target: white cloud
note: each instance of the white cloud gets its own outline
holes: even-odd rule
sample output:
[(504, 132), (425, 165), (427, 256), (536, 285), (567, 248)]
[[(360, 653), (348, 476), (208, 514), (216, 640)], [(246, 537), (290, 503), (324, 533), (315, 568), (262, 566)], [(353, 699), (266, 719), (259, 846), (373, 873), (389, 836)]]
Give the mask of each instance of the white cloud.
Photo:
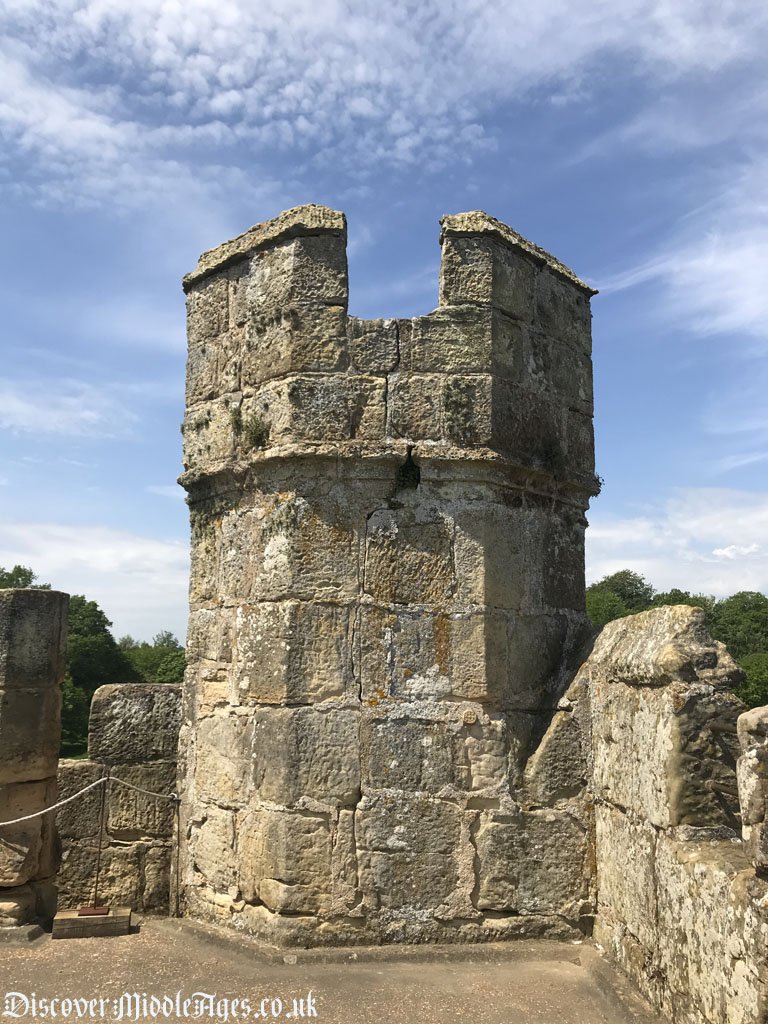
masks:
[(299, 176), (318, 158), (339, 159), (361, 171), (387, 164), (441, 167), (447, 160), (467, 159), (490, 141), (483, 119), (492, 106), (520, 99), (533, 87), (556, 98), (573, 93), (593, 71), (599, 81), (606, 59), (619, 58), (629, 77), (673, 83), (690, 75), (711, 75), (762, 53), (768, 17), (762, 4), (692, 0), (549, 0), (522, 6), (473, 0), (428, 0), (418, 5), (400, 2), (381, 5), (303, 0), (197, 0), (182, 6), (174, 0), (7, 0), (0, 23), (6, 34), (0, 128), (17, 153), (30, 156), (42, 171), (21, 185), (54, 201), (104, 202), (115, 197), (243, 187), (247, 180), (230, 159), (211, 161), (211, 154), (247, 149), (249, 166), (272, 151), (291, 150)]
[(704, 206), (691, 212), (656, 255), (640, 264), (602, 281), (597, 285), (604, 294), (653, 283), (659, 286), (663, 301), (662, 314), (669, 322), (702, 335), (738, 333), (752, 340), (745, 350), (754, 354), (764, 352), (768, 334), (768, 199), (768, 158), (767, 154), (753, 159), (739, 168), (729, 167), (723, 184)]
[(601, 517), (599, 509), (590, 515), (590, 527), (587, 532), (587, 578), (590, 583), (624, 567), (642, 573), (658, 590), (679, 589), (713, 594), (722, 597), (740, 590), (768, 591), (768, 493), (716, 488), (691, 488), (678, 490), (663, 505), (645, 510), (640, 516), (624, 518)]
[(0, 565), (7, 567), (18, 563), (32, 567), (40, 580), (68, 593), (81, 593), (98, 603), (112, 621), (115, 636), (129, 633), (137, 637), (149, 639), (160, 630), (167, 628), (183, 638), (186, 630), (188, 573), (188, 545), (180, 541), (168, 541), (104, 527), (77, 526), (48, 523), (0, 522)]
[(130, 432), (137, 419), (135, 414), (109, 386), (99, 387), (79, 380), (21, 381), (0, 378), (0, 428), (31, 435), (61, 435), (81, 437), (112, 438), (124, 436)]

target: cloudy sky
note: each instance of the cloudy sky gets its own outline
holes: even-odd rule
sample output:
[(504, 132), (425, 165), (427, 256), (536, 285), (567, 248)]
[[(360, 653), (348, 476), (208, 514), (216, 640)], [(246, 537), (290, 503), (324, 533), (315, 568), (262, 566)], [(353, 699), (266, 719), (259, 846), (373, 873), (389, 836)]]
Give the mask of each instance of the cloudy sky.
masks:
[(185, 345), (181, 278), (202, 251), (291, 205), (316, 201), (346, 210), (350, 229), (351, 313), (363, 316), (416, 315), (436, 305), (439, 216), (481, 207), (556, 254), (601, 291), (594, 301), (597, 467), (606, 483), (589, 516), (588, 579), (631, 566), (661, 589), (677, 586), (723, 595), (741, 588), (768, 590), (768, 80), (768, 7), (757, 0), (540, 0), (515, 4), (473, 0), (390, 0), (386, 3), (303, 0), (4, 0), (0, 4), (0, 302), (0, 565), (27, 564), (55, 586), (99, 600), (120, 634), (148, 637), (164, 627), (184, 634), (188, 526), (178, 476)]

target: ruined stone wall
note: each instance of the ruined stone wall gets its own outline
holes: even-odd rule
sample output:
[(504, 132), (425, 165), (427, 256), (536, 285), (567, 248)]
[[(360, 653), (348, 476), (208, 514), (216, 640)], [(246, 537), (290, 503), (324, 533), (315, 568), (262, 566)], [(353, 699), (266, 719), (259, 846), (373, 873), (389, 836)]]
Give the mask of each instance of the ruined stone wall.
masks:
[[(764, 737), (754, 712), (741, 717), (743, 800), (740, 808), (736, 787), (737, 719), (744, 707), (732, 691), (742, 675), (724, 647), (709, 638), (701, 610), (678, 605), (640, 614), (606, 625), (565, 699), (563, 713), (579, 740), (594, 802), (598, 902), (594, 936), (611, 958), (625, 970), (654, 1005), (677, 1024), (743, 1024), (765, 1020), (768, 985), (768, 884), (756, 875), (752, 861), (757, 852), (741, 842), (741, 813), (746, 807), (745, 820), (759, 823), (749, 838), (757, 842), (764, 803), (761, 769)], [(542, 746), (556, 745), (555, 731), (565, 726), (556, 720)]]
[[(64, 672), (68, 606), (68, 595), (56, 591), (24, 590), (0, 590), (0, 821), (8, 821), (33, 813), (53, 804), (56, 799), (56, 774), (60, 740), (61, 683)], [(0, 929), (24, 926), (52, 916), (55, 911), (55, 889), (53, 881), (57, 865), (57, 851), (50, 814), (0, 829)]]
[(182, 735), (183, 827), (182, 879), (187, 911), (279, 942), (446, 941), (579, 932), (592, 915), (589, 825), (583, 801), (543, 782), (534, 795), (525, 786), (523, 771), (575, 667), (587, 623), (584, 607), (584, 513), (594, 492), (589, 289), (559, 262), (484, 213), (443, 218), (439, 307), (415, 320), (361, 320), (347, 315), (346, 225), (342, 213), (301, 206), (207, 253), (187, 279), (189, 352), (183, 458), (192, 526), (190, 614)]
[[(109, 773), (112, 778), (122, 779), (152, 793), (175, 794), (181, 693), (180, 687), (161, 684), (118, 684), (99, 687), (92, 700), (89, 724), (88, 758), (61, 760), (58, 775), (60, 800), (74, 794)], [(129, 906), (135, 911), (166, 914), (169, 910), (176, 805), (112, 783), (106, 792), (99, 892), (99, 903), (115, 906)], [(72, 909), (93, 903), (97, 855), (101, 825), (102, 787), (97, 787), (56, 812), (56, 826), (62, 850), (61, 864), (58, 876), (58, 910)]]

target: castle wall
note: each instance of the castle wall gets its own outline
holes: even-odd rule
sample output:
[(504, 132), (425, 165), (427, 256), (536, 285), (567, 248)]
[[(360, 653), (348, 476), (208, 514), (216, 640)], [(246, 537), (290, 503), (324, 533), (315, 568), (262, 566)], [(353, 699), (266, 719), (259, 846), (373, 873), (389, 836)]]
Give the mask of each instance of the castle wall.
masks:
[[(60, 718), (61, 698), (60, 687), (64, 672), (68, 606), (68, 595), (53, 591), (25, 589), (0, 590), (0, 822), (32, 814), (56, 802), (56, 776), (61, 729)], [(33, 924), (38, 918), (50, 918), (55, 911), (55, 888), (53, 883), (58, 858), (51, 816), (44, 816), (0, 828), (0, 930)]]
[[(736, 724), (744, 706), (732, 691), (742, 675), (722, 644), (708, 637), (702, 610), (676, 605), (614, 621), (605, 627), (564, 700), (590, 781), (588, 799), (594, 802), (598, 902), (593, 936), (612, 960), (625, 970), (654, 1006), (677, 1024), (742, 1024), (764, 1020), (768, 990), (768, 885), (755, 871), (764, 803), (764, 775), (750, 773), (764, 758), (765, 709), (740, 716), (739, 725), (744, 751), (741, 757), (742, 802), (737, 795), (736, 763), (740, 753)], [(541, 748), (555, 742), (555, 720)], [(742, 844), (742, 815), (750, 843)]]
[(188, 913), (232, 925), (277, 942), (444, 941), (578, 933), (592, 915), (588, 823), (580, 799), (528, 800), (522, 772), (575, 668), (588, 624), (584, 608), (584, 512), (594, 491), (589, 288), (555, 260), (483, 213), (443, 218), (439, 307), (413, 320), (360, 320), (349, 316), (344, 215), (322, 207), (300, 207), (206, 254), (187, 279), (189, 353), (184, 431), (185, 476), (192, 527), (190, 612), (182, 735), (182, 883)]
[(140, 792), (109, 782), (105, 796), (102, 828), (102, 787), (97, 787), (56, 812), (56, 826), (62, 852), (57, 882), (59, 911), (92, 905), (100, 836), (101, 858), (98, 902), (103, 905), (125, 906), (142, 913), (167, 914), (170, 910), (172, 865), (175, 829), (175, 804), (147, 794), (175, 794), (181, 687), (164, 684), (114, 684), (100, 687), (93, 696), (89, 722), (88, 759), (62, 759), (58, 769), (59, 799), (65, 799), (108, 774), (147, 792)]

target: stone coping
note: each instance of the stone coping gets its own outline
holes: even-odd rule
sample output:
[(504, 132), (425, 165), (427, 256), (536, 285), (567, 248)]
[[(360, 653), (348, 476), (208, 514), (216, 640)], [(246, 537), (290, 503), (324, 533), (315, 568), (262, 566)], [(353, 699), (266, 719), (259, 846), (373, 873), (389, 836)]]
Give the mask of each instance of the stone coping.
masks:
[(294, 237), (322, 234), (340, 234), (346, 236), (346, 219), (343, 213), (322, 205), (308, 204), (289, 209), (269, 220), (255, 225), (243, 233), (211, 250), (206, 251), (200, 256), (197, 267), (183, 278), (183, 288), (185, 293), (205, 278), (237, 262), (255, 252)]
[(466, 236), (487, 235), (495, 238), (533, 258), (536, 263), (546, 266), (555, 273), (569, 281), (590, 296), (597, 294), (597, 289), (593, 288), (581, 279), (568, 267), (544, 249), (526, 239), (509, 226), (481, 210), (467, 212), (443, 216), (440, 221), (441, 229), (440, 241), (449, 236)]

